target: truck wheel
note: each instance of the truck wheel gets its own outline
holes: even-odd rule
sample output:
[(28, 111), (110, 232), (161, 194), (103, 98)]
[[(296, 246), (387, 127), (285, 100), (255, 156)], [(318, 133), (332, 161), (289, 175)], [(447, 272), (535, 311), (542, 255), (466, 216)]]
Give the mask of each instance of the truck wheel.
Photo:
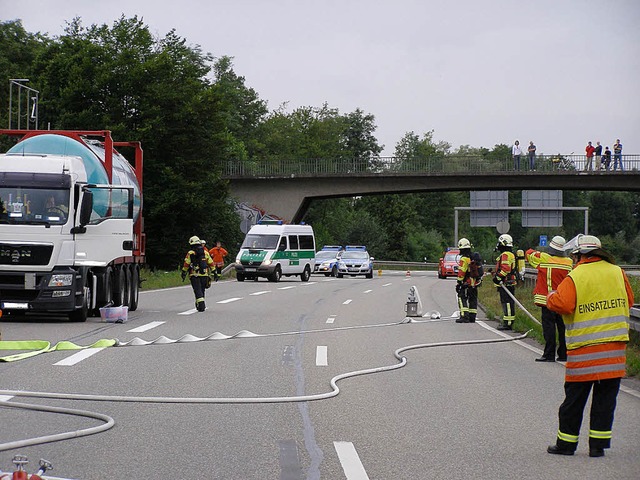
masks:
[(114, 306), (124, 306), (128, 305), (128, 292), (127, 273), (127, 269), (123, 265), (116, 267), (114, 274), (114, 289), (113, 302)]
[(282, 274), (281, 270), (279, 265), (277, 265), (274, 271), (267, 279), (271, 282), (279, 282), (281, 278)]
[(309, 266), (307, 265), (301, 275), (301, 281), (306, 282), (308, 282), (310, 278), (310, 274), (311, 275)]
[(133, 311), (137, 310), (139, 298), (139, 267), (136, 265), (132, 265), (131, 270), (130, 288), (129, 303), (129, 311)]
[(245, 275), (242, 273), (237, 272), (236, 275), (237, 281), (242, 282), (244, 282), (245, 278)]
[(80, 309), (75, 310), (69, 314), (70, 321), (75, 322), (86, 322), (89, 312), (89, 299), (91, 295), (91, 290), (87, 285), (83, 289), (82, 305)]

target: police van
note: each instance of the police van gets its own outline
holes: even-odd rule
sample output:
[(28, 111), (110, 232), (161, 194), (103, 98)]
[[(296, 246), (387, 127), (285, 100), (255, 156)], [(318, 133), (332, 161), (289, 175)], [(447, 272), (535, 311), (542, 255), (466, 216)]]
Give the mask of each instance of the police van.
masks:
[(303, 282), (307, 282), (315, 266), (315, 239), (313, 230), (310, 225), (294, 225), (284, 224), (280, 221), (262, 221), (250, 228), (246, 236), (235, 261), (236, 277), (238, 281), (253, 280), (263, 277), (272, 282), (278, 282), (282, 276), (299, 276)]

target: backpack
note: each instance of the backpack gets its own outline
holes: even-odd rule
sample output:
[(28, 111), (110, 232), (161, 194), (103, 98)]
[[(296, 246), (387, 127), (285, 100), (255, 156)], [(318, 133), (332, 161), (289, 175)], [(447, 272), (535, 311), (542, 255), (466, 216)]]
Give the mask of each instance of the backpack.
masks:
[(190, 256), (191, 264), (191, 268), (194, 273), (201, 275), (205, 274), (208, 266), (204, 252), (204, 247), (201, 245), (194, 247)]
[(470, 278), (477, 279), (481, 279), (484, 275), (484, 271), (483, 262), (481, 256), (478, 252), (473, 252), (470, 257), (471, 261), (469, 265), (469, 274)]

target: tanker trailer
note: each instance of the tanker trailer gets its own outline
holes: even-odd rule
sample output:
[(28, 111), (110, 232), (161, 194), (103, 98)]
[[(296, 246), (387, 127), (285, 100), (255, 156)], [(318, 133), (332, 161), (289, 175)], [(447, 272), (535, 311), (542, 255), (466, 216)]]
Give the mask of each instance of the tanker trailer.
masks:
[[(18, 314), (23, 312), (65, 314), (73, 321), (86, 321), (88, 315), (99, 315), (99, 308), (106, 306), (127, 306), (131, 312), (137, 309), (140, 283), (140, 269), (145, 257), (145, 239), (142, 214), (142, 150), (139, 142), (114, 142), (109, 131), (74, 131), (0, 130), (0, 134), (23, 137), (5, 154), (0, 156), (0, 308), (5, 313)], [(114, 147), (132, 147), (135, 153), (134, 167)]]

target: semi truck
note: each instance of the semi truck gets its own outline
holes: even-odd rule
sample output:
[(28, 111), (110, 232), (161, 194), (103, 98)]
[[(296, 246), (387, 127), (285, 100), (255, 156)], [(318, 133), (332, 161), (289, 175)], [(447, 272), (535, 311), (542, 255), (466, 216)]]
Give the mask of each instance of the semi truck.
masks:
[[(146, 239), (143, 229), (142, 204), (143, 154), (140, 142), (115, 142), (109, 131), (0, 130), (0, 134), (19, 137), (19, 141), (4, 154), (0, 155), (0, 310), (10, 314), (32, 313), (65, 315), (72, 321), (85, 322), (90, 315), (99, 315), (101, 307), (126, 306), (131, 312), (138, 308), (140, 281), (140, 268), (144, 264)], [(126, 147), (132, 152), (133, 166), (116, 148)]]

